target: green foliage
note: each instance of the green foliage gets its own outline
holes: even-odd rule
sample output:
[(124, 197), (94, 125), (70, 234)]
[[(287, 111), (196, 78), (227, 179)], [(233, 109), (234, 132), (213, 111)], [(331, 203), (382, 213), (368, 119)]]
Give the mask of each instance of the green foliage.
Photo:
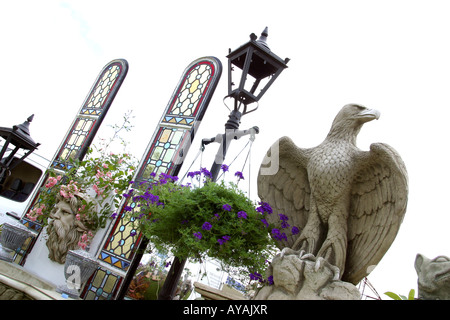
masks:
[(148, 238), (158, 251), (169, 252), (182, 259), (189, 258), (194, 261), (201, 261), (207, 257), (214, 258), (220, 261), (225, 269), (229, 267), (239, 267), (243, 268), (242, 272), (262, 272), (271, 253), (269, 249), (273, 244), (273, 240), (269, 235), (269, 230), (261, 221), (263, 215), (255, 210), (255, 205), (235, 184), (217, 183), (210, 181), (207, 177), (202, 187), (194, 188), (189, 185), (183, 186), (176, 183), (177, 177), (161, 174), (158, 181), (143, 184), (124, 196), (131, 197), (136, 206), (125, 208), (135, 220), (141, 232)]
[[(48, 224), (53, 208), (60, 198), (71, 199), (77, 196), (79, 207), (77, 217), (88, 229), (94, 232), (100, 228), (105, 227), (107, 221), (118, 206), (121, 198), (115, 194), (121, 194), (127, 190), (135, 168), (136, 160), (127, 153), (114, 154), (108, 150), (110, 144), (101, 139), (99, 146), (93, 146), (96, 150), (95, 156), (92, 148), (89, 149), (84, 160), (74, 159), (69, 159), (67, 164), (70, 169), (62, 177), (59, 172), (52, 169), (47, 170), (48, 177), (45, 186), (41, 188), (38, 200), (31, 211), (26, 215), (30, 220), (37, 221), (44, 226)], [(129, 122), (130, 112), (124, 116), (124, 123), (120, 126), (113, 126), (114, 134), (110, 140), (116, 139), (121, 130), (129, 130)]]
[[(91, 157), (91, 150), (87, 155), (86, 160), (82, 161), (71, 160), (72, 168), (68, 171), (64, 177), (53, 170), (48, 170), (47, 174), (49, 175), (46, 184), (41, 188), (39, 200), (31, 212), (27, 215), (31, 220), (38, 221), (43, 225), (47, 225), (53, 208), (59, 197), (68, 199), (78, 196), (81, 200), (79, 208), (78, 217), (89, 230), (96, 231), (97, 229), (105, 227), (107, 220), (118, 206), (120, 199), (114, 195), (121, 194), (126, 191), (129, 185), (128, 182), (132, 179), (133, 173), (135, 167), (132, 158), (127, 154), (110, 154), (97, 157)], [(85, 194), (89, 189), (92, 195), (89, 197)]]
[(395, 293), (391, 292), (385, 292), (384, 294), (391, 298), (395, 300), (414, 300), (415, 290), (413, 289), (411, 289), (407, 297), (403, 295), (399, 295)]

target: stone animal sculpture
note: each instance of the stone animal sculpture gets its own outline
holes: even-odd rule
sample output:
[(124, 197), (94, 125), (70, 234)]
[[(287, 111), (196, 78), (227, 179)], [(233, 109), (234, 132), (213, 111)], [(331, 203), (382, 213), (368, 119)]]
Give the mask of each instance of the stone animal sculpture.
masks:
[(415, 262), (415, 267), (418, 277), (418, 298), (425, 300), (450, 300), (450, 258), (445, 256), (439, 256), (433, 259), (430, 259), (420, 254), (417, 254)]
[(271, 275), (273, 280), (273, 285), (262, 287), (255, 298), (257, 300), (359, 300), (361, 297), (359, 290), (353, 285), (347, 282), (341, 281), (335, 277), (340, 274), (338, 268), (330, 264), (321, 257), (317, 258), (311, 254), (306, 254), (302, 251), (293, 251), (285, 247), (280, 253), (274, 257), (266, 275)]
[[(379, 262), (395, 239), (407, 208), (408, 181), (406, 168), (398, 153), (391, 147), (383, 143), (372, 143), (369, 151), (363, 151), (356, 147), (356, 138), (363, 124), (379, 117), (379, 112), (359, 105), (350, 104), (343, 107), (337, 115), (325, 140), (316, 147), (306, 149), (298, 148), (289, 137), (282, 137), (270, 148), (263, 161), (258, 176), (258, 193), (260, 198), (271, 205), (274, 213), (267, 217), (268, 221), (274, 223), (278, 218), (276, 213), (281, 213), (289, 217), (288, 223), (299, 228), (301, 232), (296, 235), (288, 235), (287, 240), (279, 245), (280, 249), (287, 247), (296, 250), (301, 250), (323, 258), (340, 269), (341, 280), (356, 284), (368, 274), (375, 265)], [(277, 173), (263, 171), (270, 162), (278, 163)]]

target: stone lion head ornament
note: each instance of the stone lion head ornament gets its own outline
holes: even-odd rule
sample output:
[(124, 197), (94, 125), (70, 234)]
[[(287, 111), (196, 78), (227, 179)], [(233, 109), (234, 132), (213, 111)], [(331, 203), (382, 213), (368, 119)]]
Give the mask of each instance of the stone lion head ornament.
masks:
[(450, 300), (450, 258), (442, 255), (432, 259), (430, 259), (421, 254), (417, 254), (415, 261), (415, 268), (418, 275), (418, 298), (426, 300)]

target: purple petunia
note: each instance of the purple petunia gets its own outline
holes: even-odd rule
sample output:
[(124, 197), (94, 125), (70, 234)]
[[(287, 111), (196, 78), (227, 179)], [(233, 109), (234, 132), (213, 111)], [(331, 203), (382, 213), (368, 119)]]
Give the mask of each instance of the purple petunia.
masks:
[(232, 208), (231, 207), (229, 204), (225, 204), (222, 206), (223, 210), (227, 211), (231, 211)]
[(292, 234), (295, 235), (299, 233), (300, 231), (298, 227), (294, 226), (293, 226), (291, 230)]
[(244, 211), (239, 211), (237, 214), (238, 218), (248, 219), (247, 218), (247, 213)]
[(205, 177), (212, 178), (212, 175), (210, 171), (209, 171), (205, 168), (201, 168), (201, 172)]
[(211, 230), (212, 226), (211, 223), (207, 222), (206, 222), (202, 225), (202, 229), (207, 231)]
[(290, 226), (287, 222), (288, 218), (289, 219), (286, 215), (282, 214), (279, 214), (279, 217), (282, 222), (281, 223), (281, 228), (288, 228)]
[(187, 175), (188, 177), (193, 178), (198, 174), (200, 174), (200, 171), (192, 171), (194, 172), (189, 172)]
[(279, 241), (286, 240), (287, 242), (287, 237), (285, 233), (281, 233), (279, 229), (275, 228), (273, 230), (272, 228), (271, 234), (272, 232), (272, 237), (277, 240)]
[(200, 240), (201, 238), (202, 240), (202, 236), (201, 232), (196, 232), (194, 233), (194, 237), (195, 237)]
[(224, 164), (223, 165), (222, 163), (221, 168), (223, 171), (223, 172), (227, 172), (229, 170), (229, 166), (228, 166)]
[(217, 242), (220, 244), (218, 245), (222, 245), (224, 244), (229, 240), (230, 240), (231, 237), (227, 235), (226, 235), (221, 238), (217, 239)]
[(260, 202), (258, 203), (260, 206), (256, 208), (256, 212), (257, 211), (262, 214), (268, 213), (266, 214), (271, 214), (273, 211), (270, 205), (266, 202)]
[(134, 190), (135, 189), (130, 189), (128, 193), (124, 193), (123, 196), (125, 198), (129, 198), (132, 194)]
[(263, 282), (263, 278), (261, 274), (256, 272), (252, 273), (250, 273), (250, 280), (258, 280), (259, 282)]
[(240, 179), (244, 180), (244, 177), (242, 172), (238, 171), (235, 173), (236, 178), (237, 176), (239, 180)]

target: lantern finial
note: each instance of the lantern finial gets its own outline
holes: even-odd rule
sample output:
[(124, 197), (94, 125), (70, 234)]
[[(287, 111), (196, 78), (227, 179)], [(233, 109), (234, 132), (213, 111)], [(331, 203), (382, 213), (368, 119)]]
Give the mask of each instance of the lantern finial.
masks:
[(261, 35), (257, 41), (256, 39), (256, 42), (264, 47), (270, 51), (270, 49), (267, 44), (268, 31), (268, 27), (265, 27), (265, 28), (261, 34)]

